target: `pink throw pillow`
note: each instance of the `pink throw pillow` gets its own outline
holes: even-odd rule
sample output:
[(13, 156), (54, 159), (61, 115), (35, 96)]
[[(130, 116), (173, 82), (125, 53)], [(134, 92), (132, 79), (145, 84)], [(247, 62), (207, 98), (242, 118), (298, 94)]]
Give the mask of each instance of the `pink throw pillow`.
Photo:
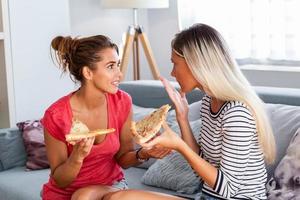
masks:
[(35, 170), (49, 168), (49, 163), (47, 158), (45, 144), (44, 140), (43, 127), (39, 120), (28, 120), (26, 121), (17, 123), (17, 125), (22, 134), (23, 139), (27, 156), (26, 168), (29, 170)]

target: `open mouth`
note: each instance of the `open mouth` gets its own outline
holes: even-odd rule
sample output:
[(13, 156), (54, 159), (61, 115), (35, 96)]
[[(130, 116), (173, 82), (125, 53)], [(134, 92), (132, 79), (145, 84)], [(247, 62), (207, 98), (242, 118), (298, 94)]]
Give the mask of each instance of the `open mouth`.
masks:
[(113, 85), (116, 87), (118, 87), (120, 83), (120, 81), (116, 81), (112, 82), (112, 86)]

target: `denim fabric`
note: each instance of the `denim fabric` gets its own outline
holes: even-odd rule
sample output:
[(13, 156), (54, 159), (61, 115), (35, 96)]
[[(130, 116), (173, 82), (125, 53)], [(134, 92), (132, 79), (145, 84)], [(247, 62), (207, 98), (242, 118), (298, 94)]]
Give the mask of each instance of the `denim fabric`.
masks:
[(123, 190), (128, 189), (128, 185), (126, 180), (125, 179), (126, 178), (121, 179), (120, 181), (116, 181), (112, 186), (114, 188), (118, 189), (119, 190)]

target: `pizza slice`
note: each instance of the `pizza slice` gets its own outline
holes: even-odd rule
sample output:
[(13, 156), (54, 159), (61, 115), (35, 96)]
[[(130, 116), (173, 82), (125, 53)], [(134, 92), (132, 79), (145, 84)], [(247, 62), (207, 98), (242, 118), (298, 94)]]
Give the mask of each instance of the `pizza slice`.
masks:
[(151, 113), (141, 120), (137, 122), (132, 121), (131, 126), (131, 131), (134, 137), (133, 137), (135, 141), (139, 144), (142, 144), (147, 142), (156, 136), (156, 135), (159, 131), (163, 123), (166, 119), (167, 114), (169, 110), (171, 107), (167, 104), (166, 104)]
[(66, 141), (71, 144), (73, 145), (77, 142), (75, 141), (86, 138), (93, 137), (99, 135), (107, 134), (115, 131), (115, 129), (114, 128), (106, 129), (99, 129), (91, 131), (88, 128), (85, 124), (80, 121), (76, 119), (74, 120), (73, 120), (71, 128), (70, 133), (66, 135)]

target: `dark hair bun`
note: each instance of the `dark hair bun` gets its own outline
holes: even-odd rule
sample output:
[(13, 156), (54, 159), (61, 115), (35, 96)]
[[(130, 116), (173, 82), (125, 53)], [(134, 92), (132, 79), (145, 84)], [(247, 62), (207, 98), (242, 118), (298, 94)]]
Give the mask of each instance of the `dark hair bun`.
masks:
[(62, 42), (64, 38), (65, 37), (59, 36), (58, 36), (54, 38), (51, 43), (51, 47), (55, 50), (57, 51), (58, 50), (60, 45)]

